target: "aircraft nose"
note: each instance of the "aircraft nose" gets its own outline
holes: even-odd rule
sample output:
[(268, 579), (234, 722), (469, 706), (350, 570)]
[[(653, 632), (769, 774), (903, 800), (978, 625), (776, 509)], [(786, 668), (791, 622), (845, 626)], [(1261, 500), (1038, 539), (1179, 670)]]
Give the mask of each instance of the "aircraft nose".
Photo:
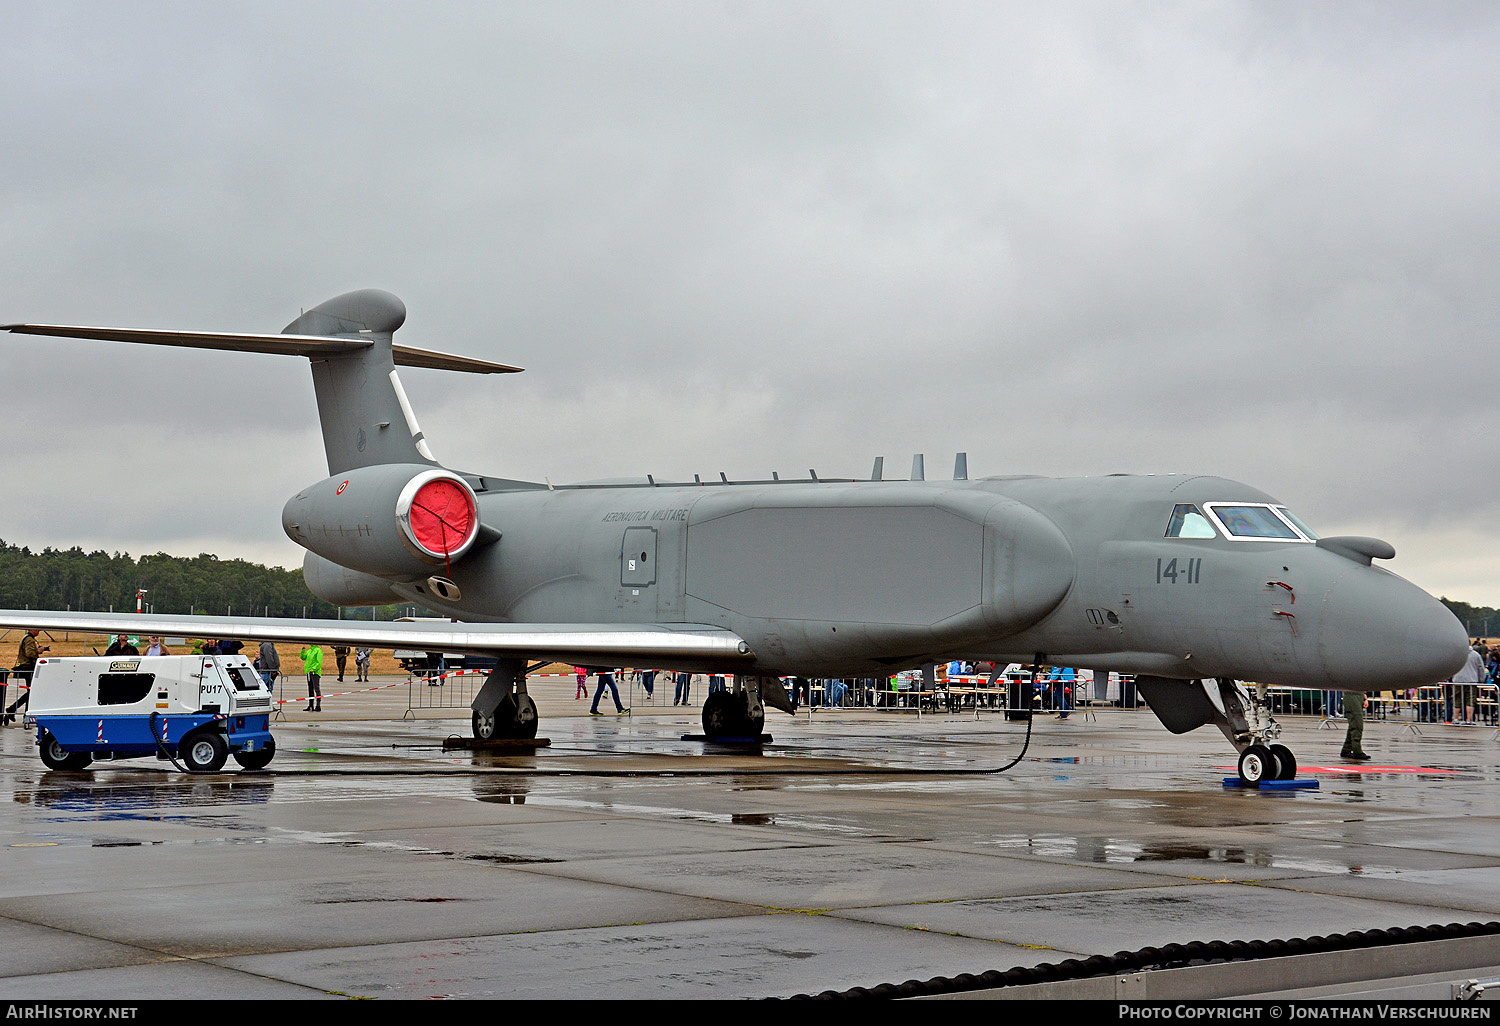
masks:
[(1463, 625), (1445, 606), (1428, 596), (1429, 603), (1424, 611), (1413, 619), (1406, 636), (1407, 661), (1413, 676), (1423, 676), (1429, 681), (1447, 680), (1462, 668), (1467, 660), (1470, 647), (1468, 635)]
[(1342, 576), (1328, 593), (1319, 645), (1324, 668), (1335, 687), (1369, 690), (1403, 689), (1447, 680), (1465, 664), (1470, 643), (1463, 626), (1446, 607), (1422, 590), (1395, 575), (1359, 567)]

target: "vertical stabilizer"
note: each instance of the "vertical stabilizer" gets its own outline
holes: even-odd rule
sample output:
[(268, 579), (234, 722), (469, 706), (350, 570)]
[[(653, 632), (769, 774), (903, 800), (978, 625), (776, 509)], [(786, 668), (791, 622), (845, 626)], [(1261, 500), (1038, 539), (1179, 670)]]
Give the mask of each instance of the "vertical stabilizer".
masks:
[(305, 357), (310, 359), (330, 475), (377, 464), (437, 464), (425, 441), (396, 372), (397, 365), (485, 374), (518, 372), (521, 368), (478, 359), (393, 344), (393, 334), (405, 321), (406, 308), (399, 298), (382, 290), (365, 289), (335, 297), (302, 314), (279, 334), (43, 324), (0, 324), (0, 330), (26, 334)]
[(392, 342), (394, 331), (404, 323), (407, 309), (399, 298), (383, 290), (365, 289), (343, 294), (308, 310), (282, 330), (284, 334), (359, 339), (370, 346), (310, 358), (330, 475), (367, 466), (396, 463), (437, 465), (417, 423), (396, 371)]

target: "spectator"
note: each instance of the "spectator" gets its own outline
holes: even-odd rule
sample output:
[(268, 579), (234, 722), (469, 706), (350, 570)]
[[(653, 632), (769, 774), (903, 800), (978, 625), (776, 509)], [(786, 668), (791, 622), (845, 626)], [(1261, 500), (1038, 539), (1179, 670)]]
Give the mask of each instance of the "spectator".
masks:
[(691, 674), (686, 672), (679, 672), (675, 674), (674, 697), (674, 705), (688, 705), (690, 700)]
[(39, 646), (37, 640), (39, 629), (28, 629), (23, 636), (19, 645), (17, 661), (11, 673), (17, 678), (18, 690), (18, 699), (6, 708), (0, 719), (0, 723), (7, 725), (14, 722), (16, 712), (29, 704), (29, 690), (30, 680), (40, 655), (50, 650), (50, 646)]
[(576, 683), (575, 696), (575, 701), (588, 697), (587, 678), (587, 673), (586, 668), (579, 666), (575, 666)]
[(617, 710), (617, 715), (624, 715), (626, 711), (620, 701), (615, 679), (615, 672), (601, 672), (598, 676), (598, 686), (590, 710), (590, 715), (602, 715), (597, 707), (607, 685)]
[(1447, 722), (1453, 722), (1455, 713), (1461, 711), (1463, 717), (1458, 721), (1466, 724), (1475, 723), (1474, 714), (1477, 686), (1485, 680), (1485, 664), (1476, 646), (1470, 648), (1465, 665), (1453, 677), (1451, 685), (1445, 689), (1447, 696)]
[(276, 680), (280, 674), (280, 666), (279, 655), (275, 646), (271, 641), (264, 641), (259, 645), (258, 664), (258, 670), (263, 681), (268, 687), (273, 687)]
[(311, 712), (321, 712), (321, 676), (323, 656), (321, 649), (317, 644), (302, 647), (299, 654), (303, 662), (308, 686), (308, 706), (302, 711)]
[(105, 656), (119, 656), (140, 655), (139, 650), (130, 641), (126, 634), (118, 634), (105, 652)]
[(1344, 758), (1356, 761), (1367, 761), (1371, 758), (1362, 750), (1362, 738), (1365, 713), (1366, 696), (1360, 692), (1344, 692), (1343, 697), (1343, 706), (1347, 722), (1346, 735), (1340, 755)]
[(1077, 679), (1076, 670), (1070, 667), (1053, 668), (1051, 676), (1054, 696), (1053, 701), (1054, 708), (1057, 712), (1060, 719), (1067, 719), (1072, 709), (1071, 695)]
[(144, 654), (147, 656), (163, 656), (171, 654), (164, 644), (162, 636), (150, 636), (148, 639), (148, 646)]

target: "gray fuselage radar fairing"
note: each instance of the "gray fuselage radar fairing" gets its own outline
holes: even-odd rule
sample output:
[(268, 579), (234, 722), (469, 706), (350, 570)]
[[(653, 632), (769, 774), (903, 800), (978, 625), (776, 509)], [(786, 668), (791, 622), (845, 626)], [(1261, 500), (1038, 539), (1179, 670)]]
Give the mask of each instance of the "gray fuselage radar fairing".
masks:
[[(1274, 739), (1276, 729), (1259, 698), (1234, 682), (1374, 692), (1444, 681), (1465, 662), (1468, 641), (1459, 622), (1430, 595), (1372, 562), (1393, 555), (1390, 545), (1363, 537), (1320, 538), (1278, 500), (1250, 486), (1213, 476), (1018, 477), (946, 480), (791, 480), (553, 486), (449, 469), (434, 457), (401, 386), (397, 365), (489, 373), (518, 368), (393, 345), (406, 308), (389, 293), (366, 289), (323, 302), (274, 336), (47, 325), (9, 325), (14, 332), (297, 355), (310, 359), (330, 475), (293, 496), (282, 511), (285, 533), (305, 549), (304, 577), (314, 594), (345, 607), (410, 600), (463, 622), (447, 625), (234, 620), (234, 636), (473, 651), (501, 655), (498, 683), (475, 701), (476, 730), (504, 732), (522, 705), (526, 659), (557, 659), (590, 666), (631, 665), (734, 674), (740, 685), (720, 727), (759, 728), (762, 699), (785, 707), (779, 676), (864, 677), (953, 660), (1044, 663), (1138, 674), (1142, 692), (1170, 730), (1216, 723), (1242, 750)], [(34, 612), (5, 614), (8, 623), (40, 626), (123, 623), (94, 613), (49, 622)], [(225, 618), (207, 618), (190, 629), (230, 631)]]

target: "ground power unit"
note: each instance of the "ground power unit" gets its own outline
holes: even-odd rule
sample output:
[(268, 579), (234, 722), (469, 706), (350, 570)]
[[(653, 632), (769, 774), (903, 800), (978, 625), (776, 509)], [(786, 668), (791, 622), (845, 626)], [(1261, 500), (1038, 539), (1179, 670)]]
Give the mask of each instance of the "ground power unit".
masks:
[(37, 725), (41, 760), (52, 769), (82, 770), (94, 761), (152, 757), (178, 763), (190, 772), (217, 772), (231, 755), (244, 769), (263, 769), (275, 755), (275, 744), (269, 728), (273, 694), (245, 656), (182, 655), (163, 656), (53, 658), (39, 660), (32, 678), (28, 712)]

